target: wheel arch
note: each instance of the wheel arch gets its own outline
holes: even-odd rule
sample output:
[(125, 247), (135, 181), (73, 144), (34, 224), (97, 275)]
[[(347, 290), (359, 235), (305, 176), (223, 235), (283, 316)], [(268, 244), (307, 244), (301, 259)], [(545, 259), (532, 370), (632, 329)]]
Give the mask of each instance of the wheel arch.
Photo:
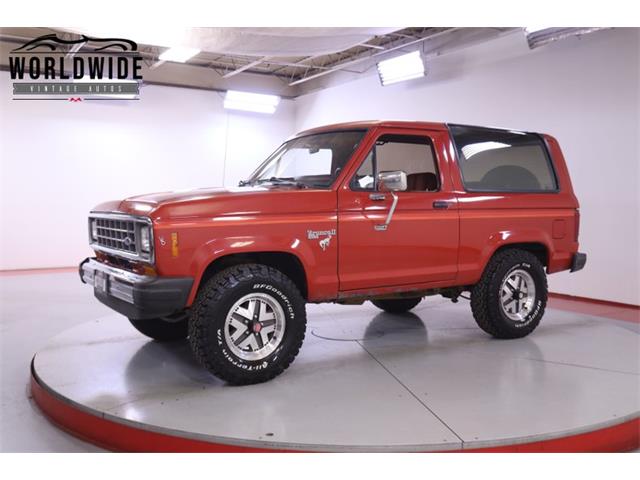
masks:
[(513, 229), (496, 232), (490, 235), (485, 243), (481, 257), (481, 271), (480, 273), (484, 271), (491, 260), (497, 253), (505, 250), (515, 248), (527, 251), (533, 254), (540, 260), (544, 267), (548, 267), (553, 255), (553, 241), (548, 232), (538, 228), (529, 228), (525, 229)]
[(308, 284), (306, 272), (302, 261), (294, 254), (290, 252), (276, 251), (261, 251), (259, 252), (246, 252), (232, 253), (218, 257), (209, 262), (202, 272), (201, 276), (194, 284), (189, 300), (190, 305), (197, 294), (197, 293), (207, 281), (220, 271), (233, 266), (242, 264), (253, 263), (266, 265), (278, 270), (292, 280), (299, 290), (304, 299), (308, 300)]
[(549, 263), (550, 253), (549, 247), (543, 242), (537, 242), (519, 242), (503, 244), (496, 248), (490, 256), (486, 264), (497, 254), (505, 250), (512, 249), (518, 249), (526, 251), (535, 255), (544, 267), (548, 267)]

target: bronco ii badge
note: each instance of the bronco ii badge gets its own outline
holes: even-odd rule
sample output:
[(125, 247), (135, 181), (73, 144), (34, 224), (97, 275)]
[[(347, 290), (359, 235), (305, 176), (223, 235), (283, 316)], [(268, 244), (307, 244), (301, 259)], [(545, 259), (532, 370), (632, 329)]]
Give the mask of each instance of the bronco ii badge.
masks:
[[(336, 236), (336, 229), (330, 229), (332, 230), (319, 231), (307, 230), (307, 237), (309, 240), (320, 239), (319, 244), (322, 250), (325, 251), (329, 247), (332, 236)], [(326, 238), (319, 239), (324, 236)]]

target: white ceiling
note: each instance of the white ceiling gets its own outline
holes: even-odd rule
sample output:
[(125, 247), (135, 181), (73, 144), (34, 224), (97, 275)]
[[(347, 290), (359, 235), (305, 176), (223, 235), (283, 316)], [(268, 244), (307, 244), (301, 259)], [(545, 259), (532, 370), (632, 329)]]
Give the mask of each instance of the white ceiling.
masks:
[(197, 48), (205, 52), (225, 54), (276, 57), (323, 55), (348, 49), (366, 41), (377, 35), (384, 35), (400, 29), (403, 27), (318, 27), (314, 28), (302, 27), (285, 28), (209, 27), (184, 28), (148, 27), (125, 28), (109, 27), (108, 31), (91, 27), (72, 27), (65, 30), (97, 37), (119, 37), (135, 39), (137, 43), (167, 47), (179, 46)]
[[(7, 70), (11, 50), (37, 37), (54, 33), (65, 40), (77, 40), (78, 34), (101, 38), (126, 37), (138, 43), (138, 53), (143, 60), (142, 72), (145, 84), (157, 84), (225, 91), (231, 89), (275, 94), (285, 97), (294, 97), (338, 83), (352, 80), (372, 70), (376, 62), (399, 53), (420, 50), (426, 59), (490, 40), (516, 29), (509, 28), (398, 27), (316, 27), (312, 28), (200, 27), (193, 28), (140, 26), (136, 27), (115, 26), (107, 28), (87, 27), (62, 28), (58, 27), (22, 27), (0, 28), (0, 70)], [(163, 51), (172, 46), (194, 47), (202, 51), (184, 63), (163, 62), (159, 58)], [(80, 46), (80, 50), (92, 51), (91, 41)]]

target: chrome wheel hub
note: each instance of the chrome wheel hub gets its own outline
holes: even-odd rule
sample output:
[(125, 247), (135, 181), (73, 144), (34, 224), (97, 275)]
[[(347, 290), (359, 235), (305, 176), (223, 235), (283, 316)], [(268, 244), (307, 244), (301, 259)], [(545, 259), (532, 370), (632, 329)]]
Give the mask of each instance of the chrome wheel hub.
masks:
[(224, 333), (226, 343), (230, 350), (239, 358), (250, 361), (256, 361), (264, 359), (276, 350), (282, 340), (286, 324), (284, 312), (279, 303), (270, 295), (263, 293), (252, 293), (242, 297), (232, 306), (225, 320)]
[(510, 319), (517, 322), (523, 322), (531, 312), (534, 306), (536, 296), (535, 283), (531, 275), (524, 270), (517, 269), (508, 273), (502, 282), (499, 295), (500, 306), (504, 314)]

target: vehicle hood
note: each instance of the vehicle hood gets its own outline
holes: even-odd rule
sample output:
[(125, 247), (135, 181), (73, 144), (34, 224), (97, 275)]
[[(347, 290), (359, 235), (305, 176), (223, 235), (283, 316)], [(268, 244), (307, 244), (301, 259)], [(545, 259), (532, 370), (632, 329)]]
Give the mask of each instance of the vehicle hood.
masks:
[(93, 211), (126, 213), (133, 215), (148, 216), (154, 219), (201, 217), (212, 217), (226, 215), (253, 215), (273, 213), (292, 213), (316, 211), (325, 211), (335, 207), (336, 193), (329, 190), (301, 189), (285, 186), (272, 187), (268, 186), (250, 187), (252, 186), (229, 188), (208, 188), (180, 191), (162, 192), (133, 196), (120, 201), (106, 202), (95, 207)]

